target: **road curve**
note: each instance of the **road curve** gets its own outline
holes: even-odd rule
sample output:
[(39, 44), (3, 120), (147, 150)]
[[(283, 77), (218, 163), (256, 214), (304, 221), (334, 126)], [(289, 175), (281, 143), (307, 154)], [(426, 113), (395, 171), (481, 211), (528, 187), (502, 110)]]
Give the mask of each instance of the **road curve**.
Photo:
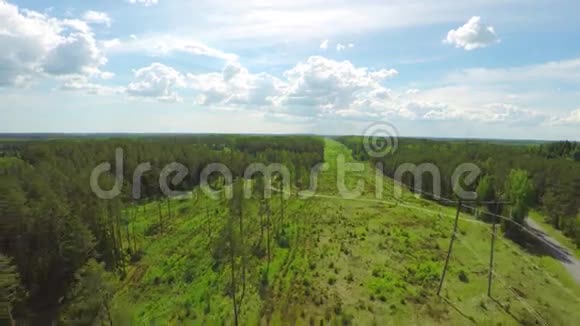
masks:
[(566, 247), (561, 244), (555, 239), (551, 237), (543, 230), (541, 226), (532, 219), (528, 218), (527, 217), (526, 222), (528, 226), (537, 236), (542, 238), (546, 244), (547, 248), (555, 258), (561, 261), (561, 262), (571, 275), (578, 284), (580, 284), (580, 262)]

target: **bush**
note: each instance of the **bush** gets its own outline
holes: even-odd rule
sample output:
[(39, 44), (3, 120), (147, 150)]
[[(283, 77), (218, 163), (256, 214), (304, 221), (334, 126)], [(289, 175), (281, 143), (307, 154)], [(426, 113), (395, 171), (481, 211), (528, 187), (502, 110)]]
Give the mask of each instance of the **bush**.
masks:
[(336, 277), (334, 276), (330, 276), (328, 279), (328, 284), (330, 285), (334, 285), (336, 282)]
[(460, 281), (464, 283), (469, 283), (469, 280), (466, 274), (466, 273), (462, 270), (460, 271), (458, 276)]

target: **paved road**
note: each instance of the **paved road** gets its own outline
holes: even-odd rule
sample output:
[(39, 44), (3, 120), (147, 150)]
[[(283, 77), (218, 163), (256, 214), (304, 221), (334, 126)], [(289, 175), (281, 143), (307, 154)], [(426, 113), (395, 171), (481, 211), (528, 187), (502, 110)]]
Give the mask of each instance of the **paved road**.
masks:
[(580, 262), (566, 247), (562, 245), (555, 239), (547, 235), (541, 227), (541, 226), (531, 219), (527, 218), (526, 220), (527, 224), (533, 232), (543, 239), (547, 249), (555, 258), (560, 260), (564, 266), (569, 272), (576, 281), (576, 282), (580, 284)]

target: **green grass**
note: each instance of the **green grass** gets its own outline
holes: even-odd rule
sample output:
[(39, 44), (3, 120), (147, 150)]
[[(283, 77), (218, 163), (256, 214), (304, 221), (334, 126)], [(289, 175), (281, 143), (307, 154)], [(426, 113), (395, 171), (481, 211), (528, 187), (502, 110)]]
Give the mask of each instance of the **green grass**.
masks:
[[(459, 224), (460, 234), (455, 244), (442, 292), (443, 300), (436, 293), (452, 229), (455, 209), (417, 198), (406, 190), (399, 201), (393, 197), (393, 181), (381, 176), (383, 199), (375, 199), (376, 175), (368, 164), (364, 172), (350, 173), (345, 181), (348, 188), (353, 190), (358, 181), (364, 180), (364, 193), (358, 199), (342, 199), (336, 189), (336, 157), (341, 154), (350, 162), (352, 157), (347, 149), (336, 141), (326, 140), (325, 159), (331, 166), (319, 179), (318, 196), (308, 199), (291, 198), (287, 203), (283, 230), (289, 246), (275, 245), (269, 271), (264, 257), (252, 255), (248, 272), (248, 290), (242, 306), (242, 324), (270, 323), (274, 325), (335, 323), (365, 325), (439, 325), (493, 324), (512, 325), (536, 322), (529, 310), (535, 311), (551, 325), (574, 325), (580, 318), (580, 289), (558, 262), (551, 258), (531, 255), (500, 235), (496, 244), (495, 266), (496, 275), (493, 287), (494, 302), (486, 296), (490, 244), (490, 227), (462, 214)], [(174, 216), (166, 221), (162, 233), (156, 226), (159, 220), (157, 202), (139, 206), (136, 220), (130, 226), (136, 229), (138, 246), (143, 252), (142, 258), (128, 267), (128, 274), (113, 302), (116, 318), (123, 322), (163, 324), (213, 324), (230, 323), (233, 317), (231, 300), (226, 292), (230, 273), (227, 264), (216, 266), (212, 253), (216, 244), (217, 234), (227, 220), (227, 204), (199, 196), (171, 201)], [(247, 243), (257, 243), (259, 238), (258, 205), (253, 199), (244, 202), (244, 215), (248, 222)], [(212, 242), (208, 240), (207, 208), (211, 211)], [(280, 202), (276, 197), (271, 204), (272, 213), (280, 212)], [(167, 215), (167, 205), (163, 202), (163, 214)], [(262, 282), (267, 273), (267, 286)]]

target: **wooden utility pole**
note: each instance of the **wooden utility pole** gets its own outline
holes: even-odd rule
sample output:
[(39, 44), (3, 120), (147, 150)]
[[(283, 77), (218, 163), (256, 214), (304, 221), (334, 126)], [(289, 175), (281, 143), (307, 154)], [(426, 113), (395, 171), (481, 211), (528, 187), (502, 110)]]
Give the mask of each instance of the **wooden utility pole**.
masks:
[(492, 228), (491, 249), (489, 267), (488, 280), (488, 293), (487, 291), (488, 297), (492, 298), (491, 297), (491, 290), (492, 284), (493, 270), (494, 250), (494, 246), (496, 235), (496, 221), (497, 221), (494, 217), (494, 221), (492, 227)]
[(445, 263), (438, 289), (437, 294), (439, 297), (443, 285), (450, 257), (455, 239), (458, 226), (458, 222), (462, 204), (461, 200), (459, 200), (458, 203), (456, 215), (455, 219), (453, 232), (451, 238)]
[[(491, 299), (491, 293), (493, 276), (494, 256), (494, 248), (495, 242), (497, 235), (497, 224), (499, 223), (498, 216), (492, 215), (492, 232), (491, 241), (490, 256), (488, 276), (488, 289), (487, 294)], [(495, 201), (495, 210), (493, 214), (500, 214), (501, 205), (506, 204), (510, 204), (510, 201)], [(511, 214), (511, 207), (510, 209), (510, 216)]]

